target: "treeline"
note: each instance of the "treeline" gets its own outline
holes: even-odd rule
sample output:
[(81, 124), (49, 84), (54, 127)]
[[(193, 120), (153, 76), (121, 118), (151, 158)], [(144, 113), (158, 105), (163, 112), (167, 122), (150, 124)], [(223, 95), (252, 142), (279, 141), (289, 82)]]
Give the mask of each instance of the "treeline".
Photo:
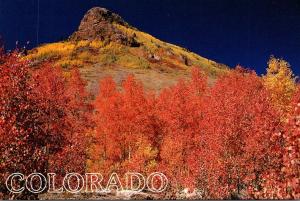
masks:
[(29, 195), (11, 195), (5, 189), (5, 177), (14, 172), (21, 172), (26, 175), (35, 172), (55, 172), (62, 176), (69, 172), (99, 172), (103, 174), (132, 172), (149, 173), (156, 171), (165, 173), (169, 179), (170, 183), (167, 193), (177, 192), (185, 188), (201, 191), (202, 198), (209, 199), (242, 198), (246, 199), (269, 198), (299, 199), (300, 195), (299, 179), (300, 113), (300, 92), (287, 62), (271, 57), (266, 76), (260, 77), (253, 72), (239, 67), (218, 78), (212, 86), (208, 86), (207, 77), (198, 69), (193, 69), (190, 80), (181, 80), (174, 86), (164, 89), (158, 94), (145, 91), (142, 84), (132, 76), (127, 77), (119, 90), (111, 77), (100, 81), (100, 89), (98, 95), (94, 101), (85, 90), (85, 84), (81, 79), (77, 70), (66, 73), (48, 63), (41, 64), (33, 70), (27, 61), (20, 59), (16, 53), (1, 53), (0, 60), (0, 180), (2, 197), (21, 198)]

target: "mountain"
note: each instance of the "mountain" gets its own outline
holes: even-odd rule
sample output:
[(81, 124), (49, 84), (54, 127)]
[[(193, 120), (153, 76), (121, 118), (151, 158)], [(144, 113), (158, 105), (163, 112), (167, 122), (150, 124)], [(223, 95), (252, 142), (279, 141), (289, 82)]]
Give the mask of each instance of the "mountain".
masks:
[(159, 90), (164, 87), (174, 84), (179, 78), (184, 78), (188, 77), (190, 69), (197, 67), (202, 69), (212, 79), (228, 70), (227, 66), (200, 56), (183, 48), (160, 40), (132, 26), (125, 21), (118, 15), (104, 8), (94, 7), (86, 13), (80, 23), (78, 30), (73, 33), (67, 40), (48, 44), (44, 44), (29, 51), (25, 58), (31, 60), (33, 65), (45, 60), (53, 61), (57, 65), (61, 65), (67, 72), (70, 67), (75, 65), (79, 67), (82, 75), (88, 82), (88, 87), (91, 92), (97, 93), (98, 89), (98, 80), (103, 77), (111, 75), (118, 84), (129, 74), (134, 74), (137, 79), (141, 80), (147, 89)]

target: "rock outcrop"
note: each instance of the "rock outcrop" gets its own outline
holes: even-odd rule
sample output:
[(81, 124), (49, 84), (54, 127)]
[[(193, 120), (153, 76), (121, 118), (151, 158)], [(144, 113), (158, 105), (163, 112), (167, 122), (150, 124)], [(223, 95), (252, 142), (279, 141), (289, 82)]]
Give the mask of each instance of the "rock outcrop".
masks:
[(121, 44), (133, 47), (138, 47), (141, 45), (135, 40), (136, 35), (129, 36), (125, 33), (118, 29), (114, 24), (118, 24), (127, 27), (133, 28), (118, 15), (104, 8), (98, 7), (94, 7), (87, 12), (84, 16), (80, 23), (78, 30), (70, 36), (70, 40), (93, 40), (98, 39), (98, 40), (111, 42), (112, 41), (121, 43)]

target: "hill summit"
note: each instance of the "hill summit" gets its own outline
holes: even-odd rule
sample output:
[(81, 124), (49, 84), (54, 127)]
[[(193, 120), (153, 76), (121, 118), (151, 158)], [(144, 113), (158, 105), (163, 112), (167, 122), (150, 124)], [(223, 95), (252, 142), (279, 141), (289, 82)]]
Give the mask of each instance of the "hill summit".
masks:
[(48, 44), (44, 44), (31, 50), (25, 58), (32, 61), (32, 65), (45, 60), (49, 60), (62, 67), (67, 71), (71, 66), (75, 66), (79, 67), (83, 77), (88, 81), (88, 86), (93, 92), (97, 92), (98, 80), (101, 78), (108, 75), (113, 77), (117, 83), (121, 83), (124, 77), (129, 74), (133, 74), (142, 81), (147, 89), (152, 89), (157, 90), (175, 83), (180, 78), (187, 78), (192, 67), (200, 68), (212, 78), (227, 71), (229, 67), (198, 55), (183, 48), (160, 40), (147, 33), (141, 31), (130, 25), (120, 16), (104, 8), (99, 7), (95, 7), (86, 12), (80, 23), (78, 28), (67, 40)]
[(107, 40), (121, 43), (122, 44), (133, 47), (137, 47), (141, 45), (135, 40), (135, 35), (129, 36), (113, 25), (116, 24), (129, 28), (133, 28), (118, 15), (104, 8), (98, 7), (94, 7), (87, 12), (81, 21), (78, 30), (69, 38), (72, 40), (96, 40), (98, 39), (102, 41)]

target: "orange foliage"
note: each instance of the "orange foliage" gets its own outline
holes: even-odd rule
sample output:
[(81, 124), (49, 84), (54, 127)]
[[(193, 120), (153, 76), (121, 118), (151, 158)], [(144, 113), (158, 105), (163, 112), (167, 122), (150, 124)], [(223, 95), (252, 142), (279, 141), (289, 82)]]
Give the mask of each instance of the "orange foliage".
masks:
[[(263, 192), (269, 184), (264, 181), (268, 178), (271, 183), (280, 186), (274, 178), (269, 177), (271, 171), (285, 166), (284, 172), (289, 170), (289, 180), (285, 180), (287, 185), (293, 185), (293, 198), (298, 196), (297, 178), (299, 174), (295, 160), (290, 158), (291, 148), (295, 158), (299, 157), (299, 147), (293, 142), (299, 140), (298, 134), (284, 124), (278, 110), (274, 106), (269, 90), (265, 88), (264, 81), (253, 72), (240, 67), (219, 78), (212, 87), (207, 87), (207, 78), (197, 69), (193, 69), (191, 81), (181, 80), (175, 86), (165, 89), (157, 96), (151, 96), (144, 92), (143, 88), (131, 75), (123, 84), (122, 90), (117, 90), (115, 82), (110, 78), (101, 81), (100, 93), (95, 103), (97, 111), (96, 118), (97, 128), (96, 133), (97, 147), (92, 154), (93, 162), (92, 169), (106, 172), (115, 171), (124, 172), (133, 170), (147, 173), (152, 167), (166, 174), (170, 180), (171, 186), (175, 191), (185, 188), (200, 190), (203, 198), (217, 199), (230, 198), (246, 198), (265, 197)], [(283, 137), (280, 133), (284, 130), (291, 137)], [(288, 148), (282, 147), (282, 141), (286, 141), (286, 146), (290, 143)]]
[[(78, 70), (72, 70), (66, 79), (62, 70), (47, 63), (40, 64), (38, 69), (32, 71), (26, 61), (20, 60), (16, 53), (6, 54), (0, 51), (0, 179), (2, 183), (7, 175), (13, 172), (21, 172), (25, 174), (36, 172), (46, 173), (50, 171), (62, 175), (68, 172), (85, 173), (86, 169), (87, 147), (89, 152), (88, 171), (108, 174), (115, 172), (123, 174), (129, 171), (147, 174), (153, 171), (159, 171), (165, 173), (169, 179), (172, 190), (178, 191), (185, 188), (200, 190), (202, 198), (210, 199), (239, 198), (279, 198), (300, 199), (299, 180), (299, 163), (300, 159), (299, 148), (299, 114), (300, 88), (286, 107), (292, 108), (285, 119), (281, 117), (282, 113), (272, 102), (274, 98), (262, 79), (253, 72), (239, 67), (218, 78), (212, 86), (207, 86), (207, 77), (198, 69), (194, 69), (190, 80), (181, 80), (175, 86), (165, 89), (158, 95), (146, 92), (141, 83), (131, 76), (124, 80), (120, 91), (111, 77), (100, 80), (100, 91), (94, 103), (95, 109), (93, 117), (91, 113), (93, 108), (89, 102), (90, 98)], [(95, 130), (90, 130), (93, 119), (95, 123)], [(92, 138), (86, 136), (92, 134)]]
[[(82, 146), (85, 140), (84, 135), (90, 125), (88, 120), (89, 116), (90, 107), (88, 103), (88, 97), (84, 91), (84, 85), (81, 81), (78, 72), (74, 71), (69, 81), (64, 76), (60, 68), (52, 67), (51, 64), (46, 63), (39, 65), (39, 69), (32, 72), (27, 63), (20, 60), (16, 53), (1, 55), (0, 70), (0, 152), (1, 169), (0, 176), (1, 184), (4, 184), (5, 179), (10, 173), (20, 172), (26, 175), (35, 172), (46, 174), (50, 171), (54, 171), (60, 175), (70, 171), (85, 172), (85, 159), (84, 152), (85, 146)], [(25, 191), (17, 196), (20, 198), (26, 198), (27, 191)]]
[(269, 169), (265, 174), (263, 178), (263, 183), (262, 185), (263, 191), (259, 191), (254, 195), (258, 198), (277, 199), (300, 199), (300, 135), (299, 128), (300, 124), (299, 119), (300, 112), (299, 108), (300, 104), (300, 90), (299, 86), (290, 104), (291, 110), (288, 115), (287, 120), (284, 124), (283, 131), (273, 138), (278, 141), (280, 138), (281, 146), (276, 149), (272, 149), (278, 156), (276, 161), (273, 162), (277, 165)]
[[(219, 143), (217, 160), (222, 164), (221, 169), (217, 169), (220, 176), (220, 182), (225, 191), (222, 196), (234, 198), (237, 197), (250, 198), (247, 192), (247, 187), (254, 185), (259, 185), (261, 173), (268, 169), (272, 164), (274, 156), (270, 150), (277, 144), (269, 140), (277, 131), (280, 120), (275, 109), (273, 108), (267, 91), (263, 86), (261, 79), (253, 72), (246, 71), (239, 68), (218, 80), (211, 90), (211, 94), (209, 102), (209, 112), (208, 117), (209, 121), (208, 132), (214, 136), (209, 143)], [(214, 189), (214, 193), (219, 191)]]
[(200, 72), (195, 70), (191, 82), (181, 81), (173, 87), (164, 90), (160, 95), (158, 99), (157, 109), (157, 114), (161, 129), (160, 155), (161, 159), (161, 169), (166, 171), (168, 176), (176, 187), (183, 185), (191, 186), (195, 186), (196, 176), (199, 172), (197, 167), (199, 167), (198, 159), (199, 155), (198, 150), (204, 146), (205, 136), (202, 125), (204, 120), (204, 109), (206, 94), (206, 77), (201, 74)]
[(153, 113), (154, 103), (152, 97), (144, 92), (142, 85), (136, 81), (131, 75), (123, 83), (123, 91), (117, 91), (116, 86), (112, 78), (107, 78), (101, 81), (100, 86), (100, 92), (95, 104), (97, 115), (95, 120), (97, 124), (96, 133), (95, 137), (98, 143), (96, 147), (97, 152), (93, 152), (92, 156), (94, 160), (93, 170), (101, 171), (109, 174), (112, 171), (122, 172), (123, 173), (129, 171), (147, 172), (156, 167), (156, 163), (155, 161), (157, 153), (155, 146), (156, 132), (156, 128), (153, 122)]

